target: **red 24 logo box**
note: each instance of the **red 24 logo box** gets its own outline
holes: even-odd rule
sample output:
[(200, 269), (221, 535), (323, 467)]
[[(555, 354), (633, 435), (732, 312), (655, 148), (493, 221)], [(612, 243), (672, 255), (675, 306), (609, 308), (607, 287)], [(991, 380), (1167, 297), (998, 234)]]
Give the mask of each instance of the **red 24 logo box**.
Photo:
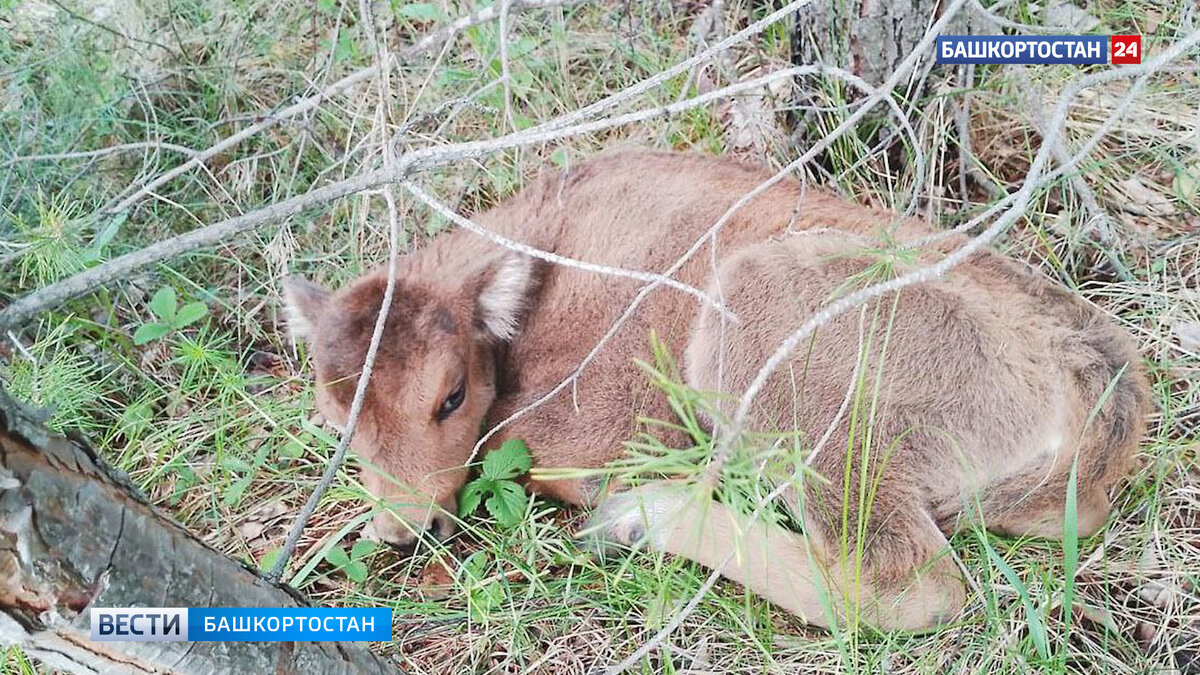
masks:
[(1127, 64), (1141, 64), (1141, 35), (1113, 35), (1111, 38), (1111, 62), (1114, 65)]

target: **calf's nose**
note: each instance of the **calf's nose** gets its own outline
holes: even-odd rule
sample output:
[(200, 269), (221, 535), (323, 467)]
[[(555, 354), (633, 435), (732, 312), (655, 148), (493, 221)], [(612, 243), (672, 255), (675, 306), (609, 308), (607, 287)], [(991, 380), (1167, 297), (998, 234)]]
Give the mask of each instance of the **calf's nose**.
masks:
[(438, 541), (444, 541), (450, 538), (456, 530), (456, 524), (450, 516), (443, 514), (434, 514), (429, 517), (427, 528), (423, 534), (418, 534), (393, 517), (379, 518), (368, 523), (362, 531), (362, 536), (366, 539), (384, 543), (402, 555), (409, 556), (414, 552), (420, 539), (425, 538)]
[(456, 529), (455, 523), (449, 516), (438, 514), (432, 517), (430, 524), (430, 531), (438, 541), (445, 541), (453, 535)]

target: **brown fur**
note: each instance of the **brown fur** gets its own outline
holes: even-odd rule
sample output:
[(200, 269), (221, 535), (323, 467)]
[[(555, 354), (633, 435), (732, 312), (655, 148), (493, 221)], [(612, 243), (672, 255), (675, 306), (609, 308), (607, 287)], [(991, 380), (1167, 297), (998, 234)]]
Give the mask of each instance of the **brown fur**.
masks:
[[(798, 430), (812, 442), (832, 426), (833, 434), (811, 466), (829, 481), (785, 497), (802, 511), (803, 534), (754, 522), (665, 482), (608, 496), (592, 518), (610, 539), (630, 543), (637, 539), (715, 568), (815, 624), (831, 622), (818, 600), (830, 589), (841, 617), (855, 611), (880, 628), (924, 628), (955, 614), (966, 599), (961, 578), (946, 554), (946, 536), (981, 514), (986, 527), (1004, 533), (1061, 536), (1067, 475), (1077, 461), (1079, 530), (1088, 535), (1104, 525), (1109, 509), (1108, 492), (1129, 469), (1150, 400), (1131, 341), (1096, 310), (1018, 263), (986, 250), (938, 281), (913, 287), (828, 323), (769, 380), (753, 411), (756, 431)], [(433, 503), (449, 510), (467, 475), (463, 467), (482, 422), (493, 425), (549, 390), (572, 371), (633, 298), (643, 283), (535, 262), (462, 230), (436, 238), (404, 263), (354, 449), (398, 481), (368, 476), (366, 485), (381, 497), (398, 503), (403, 520), (384, 515), (374, 523), (380, 537), (403, 544), (429, 525)], [(673, 289), (656, 290), (580, 379), (575, 397), (563, 393), (503, 431), (488, 446), (516, 437), (529, 443), (537, 467), (600, 467), (620, 456), (639, 416), (671, 419), (671, 409), (632, 362), (647, 358), (652, 328), (681, 358), (690, 386), (739, 395), (780, 341), (874, 262), (862, 243), (897, 222), (894, 214), (849, 203), (784, 181), (737, 212), (718, 237), (719, 267), (714, 274), (705, 249), (676, 278), (720, 294), (741, 323), (722, 327), (718, 313)], [(656, 152), (610, 154), (542, 179), (475, 220), (493, 231), (545, 250), (595, 263), (652, 271), (664, 271), (736, 201), (768, 176), (760, 169), (719, 158)], [(318, 405), (331, 420), (344, 421), (387, 278), (378, 270), (331, 296), (300, 281), (287, 290), (299, 332), (308, 334), (317, 373)], [(876, 347), (865, 368), (875, 410), (870, 436), (851, 437), (848, 419), (835, 420), (854, 371), (863, 337)], [(532, 489), (574, 504), (591, 504), (598, 495), (587, 481), (533, 481)], [(461, 409), (440, 422), (433, 411), (463, 377), (468, 391)], [(843, 554), (844, 522), (866, 522), (863, 539), (850, 532), (849, 550), (864, 549), (862, 571)], [(964, 241), (950, 236), (897, 270), (927, 264)], [(861, 471), (879, 483), (867, 513), (858, 513)], [(900, 240), (933, 233), (924, 222), (904, 220), (894, 232)]]

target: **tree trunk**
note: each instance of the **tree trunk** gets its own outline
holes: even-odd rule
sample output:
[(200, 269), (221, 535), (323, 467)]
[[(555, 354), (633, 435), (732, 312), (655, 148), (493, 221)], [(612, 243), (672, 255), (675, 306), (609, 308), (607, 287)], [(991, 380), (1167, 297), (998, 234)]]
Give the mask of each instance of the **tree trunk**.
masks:
[(812, 3), (797, 12), (792, 40), (793, 62), (805, 64), (821, 63), (841, 67), (861, 77), (873, 86), (884, 82), (908, 55), (940, 12), (941, 0), (826, 0)]
[[(932, 23), (941, 17), (943, 0), (818, 0), (797, 11), (790, 40), (792, 62), (797, 65), (821, 63), (842, 68), (860, 77), (869, 85), (878, 86), (887, 80), (921, 40)], [(865, 96), (860, 91), (832, 80), (833, 89), (818, 84), (816, 79), (805, 78), (799, 85), (796, 103), (800, 111), (854, 101)], [(918, 101), (924, 94), (929, 73), (936, 63), (932, 47), (910, 76), (899, 83), (895, 90), (905, 101)], [(826, 129), (811, 125), (815, 112), (794, 112), (791, 121), (801, 146), (820, 139)], [(973, 32), (970, 12), (963, 8), (949, 25), (943, 34), (967, 34)], [(868, 116), (868, 120), (884, 120), (889, 114), (886, 107), (879, 106)], [(863, 128), (875, 128), (879, 124), (865, 124)]]
[(0, 388), (0, 644), (15, 645), (52, 668), (81, 673), (105, 672), (394, 673), (399, 670), (368, 651), (363, 643), (305, 642), (90, 642), (89, 607), (303, 607), (307, 602), (290, 587), (271, 585), (252, 570), (208, 547), (173, 520), (152, 507), (122, 475), (108, 466), (83, 440), (53, 435)]

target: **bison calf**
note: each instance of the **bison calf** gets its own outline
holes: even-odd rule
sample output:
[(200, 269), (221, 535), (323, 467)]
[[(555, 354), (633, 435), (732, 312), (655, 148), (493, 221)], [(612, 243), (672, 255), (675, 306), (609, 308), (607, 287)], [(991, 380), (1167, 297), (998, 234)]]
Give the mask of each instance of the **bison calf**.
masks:
[[(666, 480), (603, 496), (589, 480), (530, 481), (531, 489), (573, 504), (597, 506), (592, 522), (612, 541), (649, 545), (711, 566), (814, 624), (825, 625), (852, 612), (882, 629), (930, 627), (956, 614), (965, 600), (963, 581), (947, 553), (947, 536), (980, 517), (988, 529), (1004, 533), (1061, 537), (1068, 477), (1075, 467), (1080, 535), (1095, 532), (1108, 518), (1110, 489), (1129, 470), (1150, 400), (1131, 340), (1095, 309), (1017, 262), (984, 250), (944, 277), (880, 299), (884, 321), (852, 311), (828, 323), (773, 376), (752, 409), (753, 431), (798, 434), (812, 455), (805, 460), (825, 479), (787, 488), (782, 498), (799, 512), (797, 532), (757, 521)], [(371, 524), (382, 539), (404, 545), (426, 530), (448, 535), (455, 498), (482, 425), (493, 425), (538, 398), (570, 374), (629, 304), (644, 282), (540, 262), (460, 230), (438, 237), (403, 261), (353, 448), (372, 465), (364, 484), (393, 507)], [(717, 236), (715, 257), (702, 250), (675, 277), (718, 298), (738, 321), (676, 289), (655, 290), (579, 378), (574, 394), (559, 395), (503, 430), (491, 443), (524, 438), (538, 468), (601, 467), (620, 456), (638, 417), (672, 419), (671, 407), (633, 363), (649, 356), (652, 329), (681, 359), (689, 386), (714, 394), (713, 420), (719, 420), (787, 334), (837, 296), (878, 277), (934, 262), (964, 241), (953, 235), (904, 255), (889, 255), (880, 236), (909, 241), (934, 233), (932, 227), (784, 181), (738, 210)], [(494, 232), (545, 251), (597, 264), (657, 272), (666, 270), (738, 200), (769, 176), (760, 169), (719, 158), (659, 152), (610, 154), (543, 178), (474, 220)], [(291, 331), (309, 342), (316, 373), (317, 405), (328, 420), (344, 422), (384, 292), (386, 272), (377, 270), (334, 293), (297, 279), (286, 282)], [(846, 414), (847, 390), (856, 379), (869, 384), (869, 417)]]

